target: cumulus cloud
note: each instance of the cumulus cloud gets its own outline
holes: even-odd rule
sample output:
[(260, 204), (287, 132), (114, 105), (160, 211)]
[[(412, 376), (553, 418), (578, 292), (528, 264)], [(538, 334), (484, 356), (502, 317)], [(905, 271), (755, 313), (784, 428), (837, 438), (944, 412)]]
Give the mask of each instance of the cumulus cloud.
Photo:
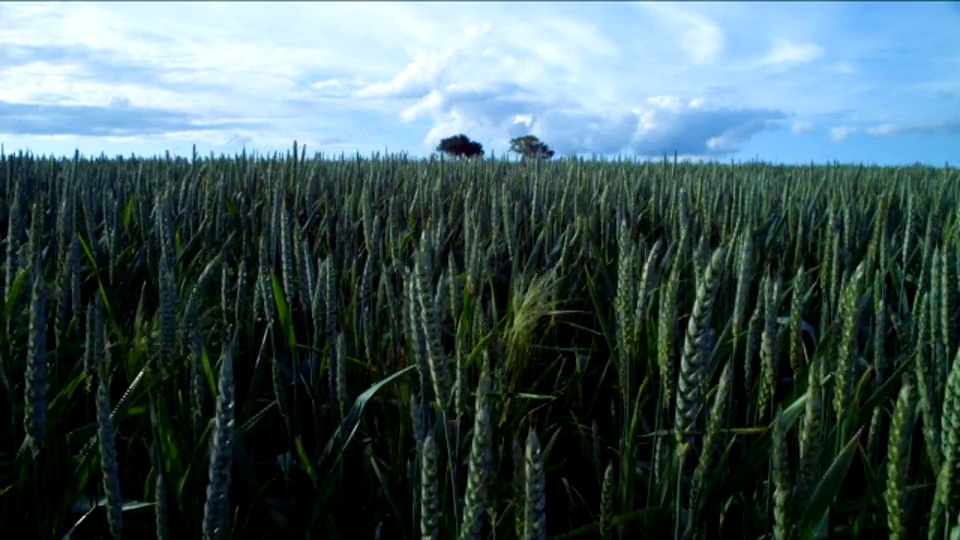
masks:
[(845, 139), (857, 131), (857, 127), (847, 126), (836, 126), (830, 129), (830, 138), (835, 142), (839, 142)]
[(454, 50), (448, 50), (438, 53), (419, 53), (416, 59), (397, 75), (388, 81), (374, 83), (361, 89), (355, 94), (359, 97), (385, 97), (402, 98), (417, 97), (430, 90), (440, 77), (444, 68), (454, 56)]
[(489, 31), (489, 26), (472, 26), (467, 28), (463, 40), (451, 47), (435, 52), (418, 52), (414, 61), (410, 63), (399, 73), (388, 81), (377, 82), (360, 89), (356, 93), (357, 97), (404, 98), (418, 97), (427, 92), (435, 85), (444, 78), (446, 69), (459, 58), (466, 54), (477, 39)]
[(404, 111), (404, 118), (409, 121), (424, 117), (431, 118), (433, 125), (424, 142), (425, 147), (433, 146), (440, 138), (468, 130), (488, 137), (501, 146), (505, 145), (509, 138), (529, 134), (539, 136), (560, 154), (610, 154), (629, 152), (644, 156), (658, 156), (675, 151), (682, 154), (706, 156), (730, 154), (738, 150), (740, 145), (762, 131), (776, 129), (785, 116), (781, 111), (759, 109), (714, 107), (701, 98), (684, 102), (676, 96), (651, 96), (634, 108), (599, 109), (574, 101), (541, 100), (535, 93), (516, 85), (501, 85), (485, 89), (450, 87), (432, 92)]
[(737, 151), (740, 145), (761, 132), (780, 128), (780, 122), (786, 117), (781, 111), (751, 108), (712, 107), (696, 101), (685, 105), (674, 99), (655, 99), (636, 109), (639, 118), (638, 129), (633, 135), (630, 146), (633, 151), (642, 155), (659, 155), (676, 151), (683, 154), (705, 156), (730, 154)]
[[(935, 4), (914, 12), (908, 25), (878, 24), (907, 16), (878, 13), (869, 33), (853, 24), (861, 13), (824, 5), (797, 7), (714, 4), (619, 3), (557, 4), (545, 10), (542, 4), (448, 4), (389, 3), (295, 4), (296, 17), (272, 4), (192, 4), (189, 19), (172, 3), (85, 3), (0, 4), (0, 141), (12, 146), (57, 140), (130, 148), (185, 147), (199, 141), (218, 149), (257, 145), (288, 148), (292, 138), (316, 147), (356, 150), (430, 151), (438, 139), (462, 131), (491, 149), (507, 149), (511, 136), (539, 135), (561, 154), (632, 153), (655, 156), (672, 153), (708, 156), (735, 154), (751, 140), (778, 128), (801, 134), (821, 125), (838, 141), (857, 130), (891, 139), (905, 134), (957, 135), (956, 120), (926, 121), (922, 118), (955, 118), (956, 101), (960, 56), (945, 51), (955, 30), (943, 8)], [(891, 55), (892, 44), (905, 41), (910, 27), (926, 28), (907, 51)], [(896, 102), (912, 104), (897, 123), (886, 123)], [(802, 149), (830, 143), (825, 136)]]

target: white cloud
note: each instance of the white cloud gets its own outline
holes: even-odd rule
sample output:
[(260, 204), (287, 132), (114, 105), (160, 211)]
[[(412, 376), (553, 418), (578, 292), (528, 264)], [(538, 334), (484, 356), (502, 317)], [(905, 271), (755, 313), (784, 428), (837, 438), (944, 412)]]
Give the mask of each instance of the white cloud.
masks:
[(419, 53), (416, 59), (397, 75), (388, 81), (374, 83), (361, 89), (355, 93), (359, 97), (413, 97), (428, 91), (438, 80), (443, 69), (449, 62), (454, 55), (454, 51), (449, 49), (439, 53)]
[(725, 44), (725, 37), (723, 29), (708, 17), (690, 10), (683, 4), (670, 4), (658, 2), (644, 2), (639, 4), (658, 16), (667, 24), (674, 28), (681, 37), (679, 45), (687, 54), (690, 61), (696, 65), (711, 64), (722, 54)]
[(429, 52), (419, 51), (414, 61), (410, 63), (399, 73), (388, 81), (377, 82), (363, 88), (356, 92), (356, 97), (367, 98), (402, 98), (417, 97), (427, 92), (446, 77), (448, 68), (469, 51), (476, 41), (489, 31), (490, 26), (471, 26), (465, 29), (463, 39), (454, 46), (447, 47), (437, 52)]
[(654, 96), (647, 98), (647, 102), (657, 108), (676, 113), (680, 111), (683, 107), (678, 97), (674, 96)]
[(514, 125), (522, 125), (529, 129), (533, 123), (533, 116), (528, 114), (519, 114), (514, 117)]
[(335, 94), (339, 94), (347, 88), (347, 84), (342, 80), (334, 78), (315, 82), (311, 85), (313, 88), (322, 92), (327, 92)]
[(837, 73), (846, 74), (851, 74), (856, 73), (857, 69), (854, 65), (848, 62), (839, 62), (834, 64), (832, 69)]
[(722, 30), (706, 18), (693, 15), (686, 15), (680, 19), (690, 27), (683, 34), (682, 48), (688, 53), (693, 64), (706, 64), (711, 63), (719, 57), (724, 47), (724, 35)]
[[(851, 30), (848, 11), (825, 5), (790, 8), (720, 4), (656, 4), (640, 4), (493, 4), (344, 3), (340, 4), (225, 4), (121, 3), (0, 4), (0, 108), (12, 140), (39, 141), (62, 135), (80, 140), (113, 142), (180, 145), (196, 139), (219, 149), (240, 143), (289, 145), (290, 139), (360, 148), (430, 148), (430, 141), (461, 131), (492, 149), (504, 146), (512, 136), (534, 132), (561, 153), (626, 152), (718, 155), (736, 151), (757, 134), (781, 128), (801, 133), (835, 124), (830, 137), (840, 141), (856, 130), (890, 137), (912, 133), (956, 133), (955, 123), (920, 118), (952, 118), (954, 102), (929, 96), (959, 89), (960, 56), (947, 53), (949, 18), (939, 6), (906, 18), (926, 29), (907, 52), (893, 47), (905, 30)], [(894, 124), (889, 113), (905, 102), (912, 106)], [(65, 128), (64, 118), (81, 119), (91, 125)]]
[(721, 155), (736, 151), (740, 145), (762, 131), (777, 129), (784, 115), (777, 111), (753, 109), (735, 109), (712, 106), (704, 99), (682, 100), (676, 96), (650, 96), (634, 107), (597, 107), (575, 100), (545, 102), (523, 87), (512, 85), (460, 87), (451, 85), (446, 88), (434, 90), (402, 113), (405, 121), (428, 118), (433, 124), (423, 143), (424, 148), (432, 148), (441, 138), (467, 131), (475, 138), (487, 141), (489, 148), (504, 149), (510, 138), (527, 134), (536, 135), (561, 154), (613, 154), (626, 151), (649, 156), (656, 156), (677, 151), (686, 155)]
[(865, 132), (871, 135), (888, 135), (896, 133), (899, 130), (903, 128), (895, 123), (886, 123), (872, 127), (866, 129)]
[(436, 110), (441, 109), (444, 105), (444, 95), (438, 90), (433, 90), (414, 104), (401, 112), (400, 116), (404, 121), (409, 122), (415, 120)]
[(782, 39), (777, 39), (773, 41), (771, 49), (763, 59), (761, 63), (768, 64), (798, 64), (811, 62), (823, 56), (824, 52), (823, 48), (815, 44), (809, 43), (804, 43), (798, 44)]
[(570, 48), (575, 48), (591, 56), (598, 57), (612, 57), (617, 55), (621, 49), (619, 45), (599, 31), (596, 25), (577, 20), (557, 18), (545, 18), (539, 21), (543, 28), (561, 39)]
[(850, 126), (837, 126), (830, 129), (830, 138), (835, 142), (839, 142), (845, 139), (857, 131), (857, 128)]
[(893, 135), (912, 134), (927, 135), (939, 133), (960, 133), (960, 118), (954, 118), (952, 119), (947, 119), (920, 121), (896, 122), (890, 122), (874, 126), (866, 129), (865, 132), (871, 135)]

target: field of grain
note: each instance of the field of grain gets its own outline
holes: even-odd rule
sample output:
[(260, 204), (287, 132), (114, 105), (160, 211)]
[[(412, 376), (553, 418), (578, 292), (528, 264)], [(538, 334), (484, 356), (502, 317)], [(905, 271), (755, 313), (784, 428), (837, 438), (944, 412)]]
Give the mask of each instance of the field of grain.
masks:
[(3, 291), (0, 318), (0, 522), (7, 538), (231, 538), (241, 539), (847, 538), (950, 538), (960, 530), (960, 236), (960, 175), (951, 169), (555, 161), (419, 160), (397, 157), (310, 159), (297, 147), (285, 156), (59, 159), (7, 154), (0, 162)]

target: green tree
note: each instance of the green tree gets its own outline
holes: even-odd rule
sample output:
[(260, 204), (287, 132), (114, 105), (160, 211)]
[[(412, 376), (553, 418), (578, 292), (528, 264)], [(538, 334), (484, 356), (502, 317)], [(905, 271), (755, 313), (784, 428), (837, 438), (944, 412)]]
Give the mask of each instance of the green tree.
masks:
[(472, 141), (464, 134), (459, 134), (441, 140), (436, 148), (437, 151), (450, 156), (457, 157), (470, 157), (483, 156), (484, 152), (482, 145), (478, 142)]
[(535, 136), (530, 135), (518, 137), (511, 140), (511, 146), (510, 150), (519, 154), (525, 159), (551, 159), (554, 155), (554, 151), (545, 143), (540, 140)]

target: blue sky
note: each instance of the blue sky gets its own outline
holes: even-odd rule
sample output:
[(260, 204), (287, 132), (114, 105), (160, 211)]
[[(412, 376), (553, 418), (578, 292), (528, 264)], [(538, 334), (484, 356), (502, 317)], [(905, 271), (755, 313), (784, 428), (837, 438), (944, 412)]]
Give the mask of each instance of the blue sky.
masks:
[(758, 159), (786, 163), (839, 161), (889, 164), (960, 163), (960, 2), (916, 3), (544, 3), (326, 3), (53, 2), (0, 4), (0, 141), (7, 151), (25, 149), (38, 153), (130, 154), (189, 153), (194, 143), (202, 153), (288, 150), (294, 139), (323, 154), (389, 152), (428, 155), (442, 137), (463, 132), (499, 155), (508, 149), (511, 136), (538, 135), (560, 154), (660, 157), (665, 153), (721, 161)]

